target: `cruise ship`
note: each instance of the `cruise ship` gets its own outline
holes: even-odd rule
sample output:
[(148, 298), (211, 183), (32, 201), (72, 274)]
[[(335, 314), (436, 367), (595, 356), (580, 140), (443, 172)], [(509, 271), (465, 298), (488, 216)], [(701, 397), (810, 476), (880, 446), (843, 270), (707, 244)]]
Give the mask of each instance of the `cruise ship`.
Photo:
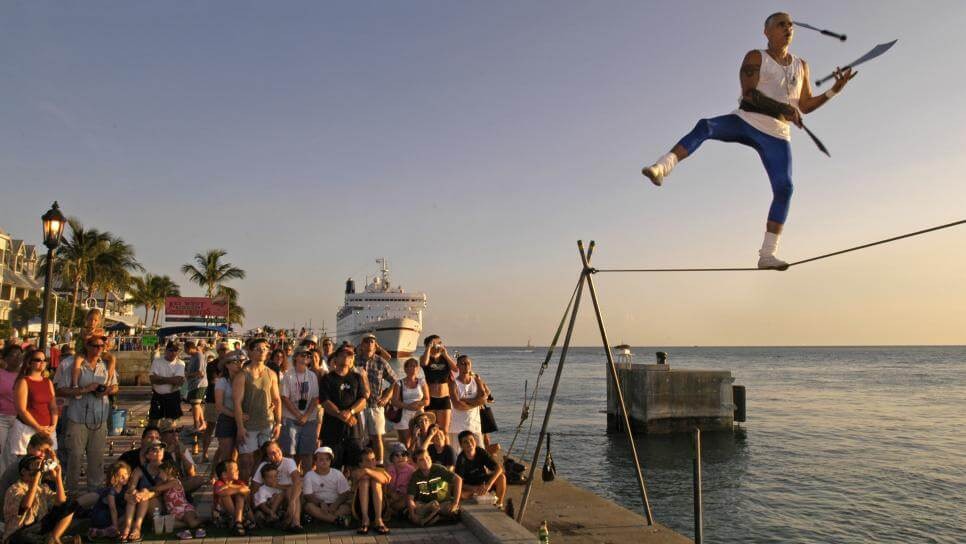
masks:
[(387, 259), (381, 258), (376, 260), (380, 267), (379, 274), (369, 281), (363, 292), (356, 293), (354, 280), (350, 278), (346, 281), (345, 304), (337, 313), (337, 329), (336, 334), (339, 341), (347, 341), (357, 346), (363, 334), (370, 333), (376, 335), (379, 344), (395, 358), (409, 357), (416, 351), (422, 328), (422, 311), (427, 305), (427, 294), (420, 292), (408, 293), (398, 286), (393, 287), (390, 281)]

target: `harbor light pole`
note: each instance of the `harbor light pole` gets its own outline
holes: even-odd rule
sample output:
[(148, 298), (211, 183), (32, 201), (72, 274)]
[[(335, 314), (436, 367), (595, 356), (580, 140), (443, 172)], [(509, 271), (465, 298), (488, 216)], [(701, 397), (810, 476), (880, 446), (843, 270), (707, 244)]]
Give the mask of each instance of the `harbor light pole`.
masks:
[(48, 248), (45, 277), (41, 322), (41, 336), (39, 344), (40, 350), (46, 352), (49, 319), (48, 312), (50, 305), (51, 288), (54, 252), (60, 243), (66, 221), (66, 217), (60, 212), (58, 203), (55, 201), (50, 209), (42, 216), (43, 236), (43, 243)]

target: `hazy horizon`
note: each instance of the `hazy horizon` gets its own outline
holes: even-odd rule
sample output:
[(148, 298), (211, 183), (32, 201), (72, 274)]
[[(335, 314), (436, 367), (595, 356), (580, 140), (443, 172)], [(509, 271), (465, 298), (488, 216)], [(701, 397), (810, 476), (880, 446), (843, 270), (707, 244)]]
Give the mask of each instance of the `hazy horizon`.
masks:
[[(429, 295), (423, 332), (441, 334), (449, 345), (508, 346), (549, 343), (580, 272), (575, 240), (597, 240), (594, 267), (755, 266), (771, 191), (753, 150), (712, 141), (681, 165), (659, 190), (644, 182), (639, 169), (670, 148), (699, 118), (729, 113), (737, 106), (739, 62), (748, 49), (765, 47), (761, 22), (777, 8), (770, 2), (561, 2), (256, 3), (213, 2), (180, 4), (31, 2), (0, 4), (0, 48), (4, 53), (0, 110), (0, 229), (39, 244), (41, 214), (57, 199), (65, 214), (125, 238), (150, 273), (170, 275), (188, 296), (203, 294), (178, 271), (195, 253), (222, 247), (249, 278), (232, 282), (247, 313), (245, 327), (324, 325), (333, 332), (346, 278), (376, 274), (375, 258), (388, 257), (394, 283)], [(900, 39), (890, 52), (864, 66), (843, 93), (804, 119), (830, 149), (832, 158), (820, 154), (802, 131), (793, 130), (795, 196), (778, 256), (796, 260), (964, 218), (966, 111), (949, 91), (966, 85), (966, 49), (948, 35), (966, 22), (966, 4), (948, 1), (922, 5), (820, 2), (787, 6), (795, 19), (848, 34), (845, 44), (799, 28), (790, 51), (810, 62), (812, 81), (884, 42)], [(797, 267), (785, 273), (599, 274), (594, 277), (612, 344), (695, 346), (963, 345), (966, 341), (966, 228), (958, 227)], [(591, 348), (598, 337), (589, 298), (585, 296), (574, 341)]]

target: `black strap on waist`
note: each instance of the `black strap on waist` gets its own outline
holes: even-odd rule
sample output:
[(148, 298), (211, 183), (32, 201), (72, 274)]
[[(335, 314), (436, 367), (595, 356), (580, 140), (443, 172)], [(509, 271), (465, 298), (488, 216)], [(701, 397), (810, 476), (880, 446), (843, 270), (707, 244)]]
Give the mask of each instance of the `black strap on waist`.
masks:
[(767, 111), (760, 108), (752, 103), (744, 99), (740, 101), (739, 108), (740, 110), (766, 115), (783, 121), (787, 120), (782, 115)]

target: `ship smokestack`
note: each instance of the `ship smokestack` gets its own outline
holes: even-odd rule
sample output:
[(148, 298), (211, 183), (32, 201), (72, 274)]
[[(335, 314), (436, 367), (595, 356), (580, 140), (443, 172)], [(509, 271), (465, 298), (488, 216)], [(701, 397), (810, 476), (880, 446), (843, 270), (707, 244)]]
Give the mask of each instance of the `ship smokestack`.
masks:
[(355, 285), (354, 281), (350, 278), (349, 278), (346, 283), (346, 287), (345, 292), (347, 294), (353, 294), (356, 292), (355, 289)]

